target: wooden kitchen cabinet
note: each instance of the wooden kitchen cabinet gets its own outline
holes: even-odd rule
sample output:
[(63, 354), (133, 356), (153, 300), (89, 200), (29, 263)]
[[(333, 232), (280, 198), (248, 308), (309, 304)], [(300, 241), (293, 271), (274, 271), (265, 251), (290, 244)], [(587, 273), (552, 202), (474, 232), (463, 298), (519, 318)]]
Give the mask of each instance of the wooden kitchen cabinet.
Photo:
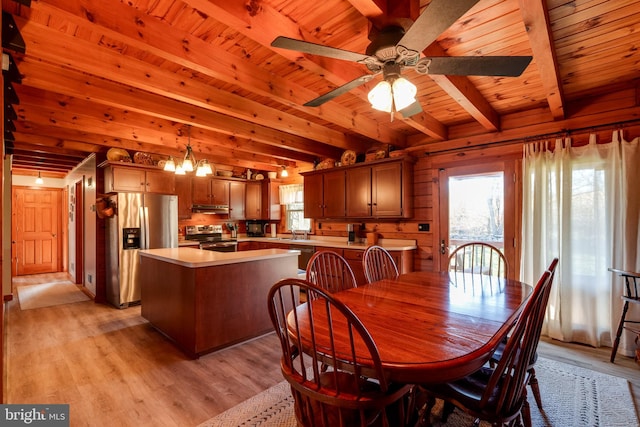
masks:
[(277, 221), (281, 220), (281, 210), (279, 192), (280, 182), (269, 180), (262, 185), (262, 196), (261, 200), (262, 210), (262, 219)]
[(246, 218), (245, 202), (247, 185), (245, 182), (236, 181), (228, 182), (229, 193), (229, 197), (228, 201), (229, 207), (229, 219), (236, 220), (242, 220)]
[(229, 205), (229, 181), (215, 178), (195, 177), (192, 181), (192, 203), (195, 205)]
[(192, 215), (192, 177), (187, 175), (179, 175), (175, 177), (175, 192), (178, 197), (178, 219), (190, 219)]
[(345, 217), (345, 170), (331, 170), (326, 172), (307, 175), (304, 176), (304, 214), (306, 218), (341, 218)]
[(412, 214), (411, 201), (406, 187), (410, 187), (412, 178), (410, 173), (404, 173), (411, 166), (400, 161), (394, 161), (350, 169), (346, 171), (346, 217), (351, 218), (409, 218)]
[(364, 267), (362, 262), (364, 251), (360, 250), (344, 249), (343, 256), (347, 261), (353, 272), (357, 283), (359, 285), (366, 283), (364, 272)]
[(154, 170), (138, 165), (130, 164), (126, 166), (122, 165), (109, 165), (104, 169), (105, 185), (106, 192), (144, 192), (166, 194), (175, 194), (175, 175), (158, 169)]
[(263, 186), (262, 182), (248, 182), (246, 185), (245, 208), (245, 219), (263, 219), (262, 198)]
[(361, 219), (374, 218), (409, 218), (413, 215), (412, 200), (413, 178), (412, 173), (413, 169), (412, 162), (403, 158), (395, 158), (375, 161), (364, 164), (359, 164), (328, 170), (303, 173), (304, 179), (304, 198), (305, 218), (357, 218)]

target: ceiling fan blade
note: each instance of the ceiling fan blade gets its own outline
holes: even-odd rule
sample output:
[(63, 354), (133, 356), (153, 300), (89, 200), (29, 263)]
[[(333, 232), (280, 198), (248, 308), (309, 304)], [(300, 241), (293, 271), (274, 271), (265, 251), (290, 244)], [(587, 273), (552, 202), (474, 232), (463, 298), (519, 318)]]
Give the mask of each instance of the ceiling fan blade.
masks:
[(358, 53), (340, 49), (317, 44), (282, 36), (279, 36), (271, 42), (271, 46), (290, 50), (299, 51), (305, 53), (339, 59), (348, 61), (357, 62), (366, 60), (369, 56)]
[(421, 105), (418, 101), (416, 101), (399, 112), (402, 114), (403, 118), (407, 118), (419, 113), (423, 111)]
[[(459, 75), (464, 76), (499, 76), (516, 77), (521, 75), (532, 60), (531, 56), (490, 56), (486, 57), (437, 57), (423, 58), (420, 62), (430, 62), (427, 66), (427, 74)], [(420, 73), (420, 63), (416, 67), (416, 71)]]
[(432, 43), (448, 28), (480, 0), (433, 0), (413, 24), (407, 31), (398, 44), (408, 49), (421, 52)]
[(304, 106), (308, 106), (315, 107), (319, 106), (330, 100), (351, 90), (371, 80), (375, 75), (365, 75), (355, 79), (331, 91), (304, 104)]

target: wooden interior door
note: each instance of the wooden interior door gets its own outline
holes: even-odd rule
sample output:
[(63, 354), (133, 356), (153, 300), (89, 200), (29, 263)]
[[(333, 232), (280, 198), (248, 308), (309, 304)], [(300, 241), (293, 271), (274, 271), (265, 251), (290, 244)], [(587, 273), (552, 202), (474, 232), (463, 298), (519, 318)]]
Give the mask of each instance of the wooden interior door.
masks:
[(60, 199), (61, 189), (35, 189), (16, 187), (13, 191), (13, 208), (12, 229), (14, 248), (15, 271), (16, 275), (24, 275), (55, 272), (61, 271), (59, 258), (60, 248)]

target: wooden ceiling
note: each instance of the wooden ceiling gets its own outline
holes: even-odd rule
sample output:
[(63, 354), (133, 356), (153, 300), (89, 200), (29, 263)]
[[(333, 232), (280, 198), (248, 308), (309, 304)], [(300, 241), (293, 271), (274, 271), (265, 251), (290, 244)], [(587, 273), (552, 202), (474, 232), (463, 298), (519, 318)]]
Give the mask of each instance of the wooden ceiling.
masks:
[(114, 147), (150, 153), (159, 158), (181, 155), (189, 139), (198, 159), (205, 157), (220, 167), (272, 171), (285, 167), (309, 171), (315, 161), (339, 157), (347, 148), (362, 154), (371, 148), (390, 147), (424, 153), (483, 145), (570, 129), (636, 120), (640, 115), (638, 85), (640, 74), (640, 24), (636, 0), (480, 0), (422, 53), (428, 56), (453, 56), (528, 55), (534, 58), (520, 77), (421, 75), (407, 68), (402, 74), (416, 85), (423, 112), (407, 119), (371, 109), (366, 93), (379, 81), (375, 79), (318, 107), (306, 107), (302, 104), (368, 72), (364, 65), (270, 47), (271, 42), (280, 34), (364, 54), (370, 31), (401, 19), (406, 24), (429, 10), (429, 0), (173, 0), (32, 0), (29, 7), (14, 0), (2, 0), (3, 10), (13, 16), (27, 48), (24, 54), (9, 50), (23, 79), (13, 85), (20, 102), (12, 105), (17, 117), (12, 121), (14, 141), (7, 145), (14, 156), (14, 173), (41, 171), (46, 175), (60, 177), (87, 155)]

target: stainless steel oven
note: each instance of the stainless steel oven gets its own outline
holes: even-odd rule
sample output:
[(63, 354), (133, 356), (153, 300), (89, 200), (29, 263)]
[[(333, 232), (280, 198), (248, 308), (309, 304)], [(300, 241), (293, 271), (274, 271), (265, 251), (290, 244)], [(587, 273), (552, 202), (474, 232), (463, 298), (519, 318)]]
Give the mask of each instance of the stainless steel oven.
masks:
[(233, 252), (237, 251), (237, 240), (233, 239), (225, 239), (222, 234), (222, 225), (196, 225), (194, 226), (187, 226), (185, 229), (185, 239), (188, 240), (199, 241), (199, 249), (222, 252)]

